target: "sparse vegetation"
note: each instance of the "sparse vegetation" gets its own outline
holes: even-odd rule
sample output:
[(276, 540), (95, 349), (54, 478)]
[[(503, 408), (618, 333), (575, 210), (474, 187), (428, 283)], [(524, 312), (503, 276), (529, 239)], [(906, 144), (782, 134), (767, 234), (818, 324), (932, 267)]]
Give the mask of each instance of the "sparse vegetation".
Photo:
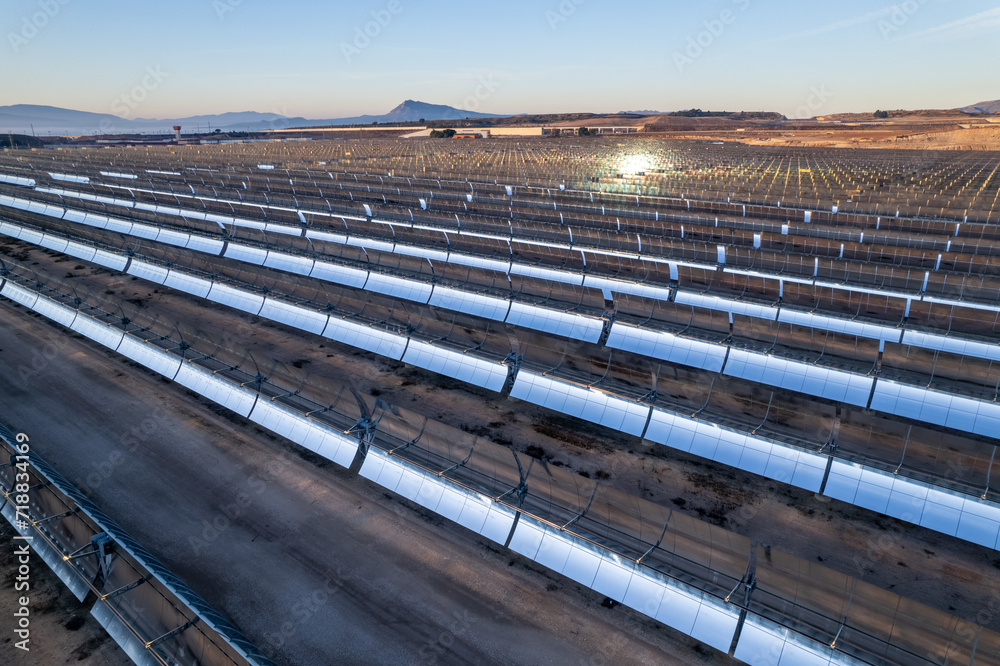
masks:
[(529, 456), (540, 460), (545, 457), (545, 449), (539, 446), (531, 444), (526, 448), (525, 453)]
[(666, 115), (677, 117), (719, 117), (729, 115), (728, 112), (716, 112), (706, 111), (697, 108), (693, 109), (672, 112)]
[(20, 134), (2, 134), (0, 137), (0, 149), (13, 147), (17, 149), (30, 148), (40, 148), (44, 146), (44, 142), (34, 137)]
[(85, 624), (86, 618), (82, 616), (78, 615), (73, 615), (64, 625), (68, 631), (77, 631)]

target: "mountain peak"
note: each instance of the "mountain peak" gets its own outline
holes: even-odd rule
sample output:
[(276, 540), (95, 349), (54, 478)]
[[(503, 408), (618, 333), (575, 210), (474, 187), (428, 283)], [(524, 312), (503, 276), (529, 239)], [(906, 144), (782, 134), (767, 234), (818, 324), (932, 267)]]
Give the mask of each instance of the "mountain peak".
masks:
[(487, 114), (455, 108), (450, 106), (430, 103), (407, 99), (389, 112), (385, 117), (387, 122), (410, 122), (422, 120), (455, 120), (469, 118), (487, 118), (500, 117), (494, 114)]
[(979, 103), (958, 109), (960, 111), (972, 114), (989, 114), (1000, 113), (1000, 100), (994, 100)]

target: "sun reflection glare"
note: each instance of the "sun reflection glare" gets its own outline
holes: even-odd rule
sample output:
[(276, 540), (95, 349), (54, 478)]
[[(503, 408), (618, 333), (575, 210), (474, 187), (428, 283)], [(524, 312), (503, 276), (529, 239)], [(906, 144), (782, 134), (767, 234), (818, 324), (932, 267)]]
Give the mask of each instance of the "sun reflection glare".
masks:
[(649, 171), (655, 164), (654, 158), (647, 153), (643, 152), (637, 153), (633, 152), (620, 156), (617, 161), (616, 166), (619, 172), (625, 175), (636, 175)]

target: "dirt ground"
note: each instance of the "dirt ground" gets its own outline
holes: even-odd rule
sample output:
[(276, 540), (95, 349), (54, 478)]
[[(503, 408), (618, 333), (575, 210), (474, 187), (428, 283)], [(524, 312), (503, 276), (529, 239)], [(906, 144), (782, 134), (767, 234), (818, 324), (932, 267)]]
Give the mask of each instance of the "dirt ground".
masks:
[[(628, 436), (480, 390), (288, 328), (218, 308), (206, 309), (193, 298), (119, 275), (74, 269), (71, 283), (97, 293), (113, 289), (116, 298), (141, 302), (168, 318), (184, 320), (205, 330), (228, 331), (231, 341), (287, 363), (299, 362), (315, 373), (348, 381), (362, 393), (377, 394), (383, 399), (525, 452), (529, 447), (551, 463), (599, 478), (622, 490), (716, 523), (805, 559), (812, 560), (996, 631), (1000, 628), (1000, 616), (980, 612), (990, 606), (991, 590), (1000, 589), (1000, 554), (937, 533), (658, 446), (650, 446)], [(31, 249), (29, 261), (38, 272), (61, 275), (52, 252)], [(251, 326), (233, 326), (236, 321), (257, 322)]]

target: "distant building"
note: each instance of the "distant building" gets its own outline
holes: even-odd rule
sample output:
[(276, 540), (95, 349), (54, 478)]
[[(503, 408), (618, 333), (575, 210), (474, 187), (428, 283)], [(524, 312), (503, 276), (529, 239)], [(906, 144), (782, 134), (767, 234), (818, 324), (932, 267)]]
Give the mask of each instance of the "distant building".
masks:
[(538, 126), (504, 126), (490, 128), (490, 136), (540, 136), (549, 134), (549, 129)]

